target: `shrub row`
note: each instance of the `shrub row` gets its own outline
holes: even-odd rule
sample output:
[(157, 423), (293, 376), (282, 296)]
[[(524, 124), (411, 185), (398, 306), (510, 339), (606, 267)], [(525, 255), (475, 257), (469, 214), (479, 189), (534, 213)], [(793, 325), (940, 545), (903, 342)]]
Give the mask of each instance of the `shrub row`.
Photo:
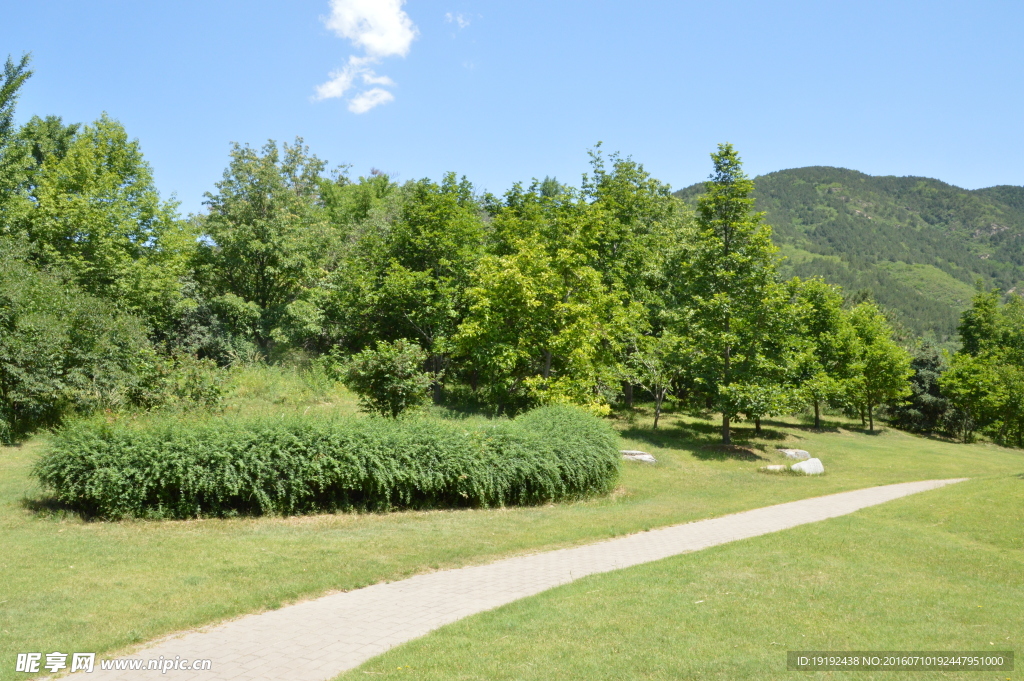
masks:
[(533, 504), (580, 498), (609, 491), (618, 475), (619, 457), (614, 433), (605, 421), (570, 406), (539, 407), (517, 419), (475, 425), (429, 418), (390, 420), (374, 418), (333, 419), (294, 417), (241, 421), (223, 417), (204, 421), (170, 420), (145, 427), (89, 421), (72, 424), (61, 430), (35, 468), (35, 475), (61, 502), (85, 514), (103, 518), (181, 518), (251, 514), (295, 514), (342, 510), (380, 511), (403, 508), (480, 507)]

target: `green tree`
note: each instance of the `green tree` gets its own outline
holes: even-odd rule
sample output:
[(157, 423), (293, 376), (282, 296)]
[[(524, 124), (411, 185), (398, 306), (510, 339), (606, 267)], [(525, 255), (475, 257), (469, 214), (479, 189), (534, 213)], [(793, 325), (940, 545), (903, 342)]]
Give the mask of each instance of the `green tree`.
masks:
[(615, 365), (614, 347), (624, 311), (602, 285), (600, 274), (580, 261), (571, 251), (558, 249), (553, 255), (538, 238), (525, 239), (512, 254), (484, 256), (475, 272), (468, 294), (469, 311), (452, 343), (468, 383), (479, 388), (485, 400), (502, 411), (515, 412), (539, 404), (565, 401), (596, 406), (604, 404), (601, 387), (609, 384)]
[(953, 357), (949, 369), (940, 379), (941, 390), (953, 404), (951, 429), (965, 441), (972, 440), (977, 430), (985, 432), (998, 442), (1024, 446), (1024, 299), (1011, 293), (1005, 304), (1001, 303), (998, 291), (979, 291), (968, 310), (964, 312), (960, 326), (963, 349)]
[(27, 161), (24, 170), (21, 189), (29, 200), (37, 197), (39, 177), (48, 160), (51, 164), (65, 158), (82, 126), (76, 123), (65, 125), (59, 116), (48, 116), (44, 118), (34, 116), (18, 130), (16, 143), (21, 145)]
[(465, 290), (469, 284), (471, 273), (480, 256), (484, 228), (471, 186), (465, 178), (458, 182), (454, 173), (448, 173), (440, 185), (426, 180), (415, 183), (411, 188), (400, 217), (393, 227), (389, 245), (390, 261), (381, 279), (377, 303), (388, 334), (405, 333), (416, 336), (432, 356), (435, 371), (442, 370), (440, 342), (451, 337), (465, 312)]
[(950, 407), (948, 398), (941, 391), (940, 380), (947, 367), (948, 361), (939, 350), (926, 342), (914, 350), (910, 368), (915, 372), (910, 379), (911, 394), (905, 403), (898, 403), (890, 408), (891, 422), (898, 427), (917, 432), (931, 433), (941, 429)]
[(803, 281), (796, 279), (789, 283), (794, 289), (797, 317), (795, 327), (804, 344), (794, 364), (795, 376), (798, 392), (806, 404), (812, 404), (816, 429), (821, 427), (820, 413), (822, 405), (838, 400), (846, 391), (846, 382), (852, 377), (857, 359), (857, 336), (843, 308), (842, 290), (817, 277)]
[(484, 228), (481, 210), (468, 181), (448, 172), (439, 184), (425, 179), (398, 187), (381, 173), (341, 187), (332, 186), (328, 203), (332, 221), (348, 234), (336, 269), (327, 277), (327, 292), (316, 301), (323, 311), (323, 324), (329, 336), (343, 348), (356, 351), (378, 340), (416, 339), (429, 354), (428, 368), (438, 379), (433, 383), (435, 400), (442, 399), (442, 376), (449, 363), (449, 342), (467, 311), (466, 289), (483, 248)]
[(321, 196), (333, 237), (334, 261), (327, 264), (327, 273), (318, 286), (306, 290), (291, 310), (300, 305), (318, 318), (297, 341), (322, 351), (334, 347), (351, 352), (371, 346), (376, 340), (418, 336), (414, 331), (406, 329), (404, 334), (393, 333), (387, 316), (393, 311), (383, 304), (378, 304), (378, 291), (391, 260), (391, 240), (395, 225), (400, 219), (409, 191), (391, 180), (386, 174), (376, 172), (353, 183), (344, 174), (321, 182)]
[(700, 352), (689, 360), (699, 389), (722, 414), (722, 442), (731, 443), (730, 423), (744, 409), (744, 396), (755, 386), (768, 387), (781, 382), (787, 370), (792, 317), (789, 312), (788, 295), (779, 282), (776, 267), (776, 249), (771, 240), (771, 227), (762, 223), (763, 214), (753, 212), (753, 182), (743, 173), (739, 156), (730, 144), (722, 144), (712, 156), (714, 170), (703, 194), (698, 201), (696, 230), (677, 264), (675, 276), (679, 292), (674, 303), (680, 335), (686, 335)]
[(1000, 391), (1000, 376), (991, 356), (980, 356), (967, 353), (957, 353), (953, 358), (947, 371), (941, 376), (940, 383), (943, 394), (948, 398), (952, 407), (951, 422), (946, 426), (965, 443), (973, 441), (977, 431), (991, 425), (996, 419), (1001, 406)]
[(175, 204), (161, 201), (153, 182), (151, 169), (143, 157), (137, 140), (129, 140), (121, 124), (105, 115), (73, 137), (57, 120), (32, 120), (24, 135), (32, 157), (43, 161), (32, 177), (32, 206), (20, 222), (32, 245), (33, 258), (43, 266), (68, 272), (84, 291), (97, 295), (161, 328), (168, 326), (180, 297), (180, 279), (185, 275), (194, 243), (194, 235), (178, 217)]
[(658, 335), (642, 335), (633, 339), (624, 363), (624, 378), (630, 385), (637, 385), (651, 394), (655, 404), (654, 429), (658, 428), (664, 400), (670, 393), (681, 363), (679, 355), (687, 351), (683, 339), (676, 337), (669, 331), (665, 331)]
[(19, 91), (25, 82), (33, 73), (29, 67), (31, 59), (30, 54), (24, 54), (16, 64), (8, 55), (3, 72), (0, 76), (0, 229), (9, 228), (11, 204), (15, 201), (19, 186), (22, 181), (25, 161), (24, 149), (16, 143), (16, 130), (14, 124), (14, 114)]
[[(594, 217), (593, 226), (585, 246), (590, 255), (592, 266), (602, 274), (606, 284), (620, 293), (626, 302), (639, 301), (656, 312), (663, 304), (661, 300), (666, 284), (666, 265), (676, 243), (684, 238), (684, 231), (692, 223), (692, 214), (683, 202), (672, 196), (670, 187), (650, 175), (641, 164), (613, 153), (605, 160), (599, 146), (591, 152), (591, 173), (584, 176), (580, 197)], [(553, 205), (567, 205), (564, 201)]]
[(427, 398), (427, 391), (433, 378), (422, 370), (428, 355), (418, 344), (403, 339), (394, 342), (378, 341), (375, 348), (366, 348), (346, 363), (342, 371), (342, 379), (346, 386), (358, 394), (361, 405), (365, 411), (395, 418), (408, 409), (423, 404)]
[(348, 236), (360, 230), (366, 230), (368, 220), (380, 226), (382, 222), (389, 223), (397, 214), (401, 207), (400, 203), (393, 200), (401, 196), (401, 188), (385, 173), (374, 171), (367, 177), (361, 177), (355, 182), (351, 181), (343, 168), (337, 171), (333, 180), (322, 180), (320, 190), (321, 196), (331, 224)]
[(962, 315), (958, 330), (962, 346), (962, 352), (971, 355), (977, 355), (983, 352), (1000, 346), (1003, 333), (1003, 326), (1000, 308), (1000, 292), (996, 289), (991, 290), (979, 290), (972, 301), (972, 305)]
[(145, 326), (138, 319), (117, 310), (109, 303), (81, 291), (72, 284), (53, 274), (39, 269), (29, 261), (27, 248), (4, 236), (0, 241), (0, 435), (3, 439), (57, 422), (68, 412), (125, 406), (134, 403), (147, 389), (147, 383), (153, 376), (158, 360), (146, 337)]
[(454, 343), (466, 379), (472, 386), (483, 387), (487, 399), (500, 409), (516, 410), (544, 402), (570, 401), (602, 409), (606, 408), (608, 388), (621, 373), (621, 360), (627, 332), (642, 322), (642, 303), (632, 299), (621, 278), (611, 271), (609, 256), (609, 212), (589, 195), (565, 186), (556, 196), (546, 196), (537, 182), (527, 189), (517, 184), (505, 196), (503, 202), (487, 200), (490, 215), (488, 255), (481, 259), (468, 292), (469, 310)]
[(863, 302), (851, 311), (850, 320), (858, 338), (858, 372), (851, 384), (853, 400), (861, 407), (868, 418), (870, 430), (874, 432), (873, 421), (874, 409), (881, 404), (892, 402), (912, 394), (908, 380), (913, 373), (910, 355), (893, 340), (893, 330), (887, 319), (874, 303)]
[(216, 192), (206, 194), (209, 213), (201, 223), (205, 238), (199, 252), (199, 274), (214, 305), (231, 324), (234, 332), (253, 339), (264, 353), (270, 353), (275, 343), (288, 339), (288, 306), (321, 280), (324, 274), (323, 259), (332, 255), (330, 236), (320, 198), (324, 162), (308, 152), (300, 138), (293, 145), (283, 144), (283, 153), (273, 141), (268, 142), (260, 153), (248, 146), (234, 145), (230, 153), (231, 159)]

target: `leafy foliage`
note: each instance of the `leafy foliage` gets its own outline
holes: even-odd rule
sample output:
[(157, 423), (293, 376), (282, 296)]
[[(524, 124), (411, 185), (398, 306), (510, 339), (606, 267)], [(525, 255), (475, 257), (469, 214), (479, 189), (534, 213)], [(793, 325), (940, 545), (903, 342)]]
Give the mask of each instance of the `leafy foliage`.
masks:
[(174, 203), (161, 200), (138, 142), (106, 114), (89, 126), (36, 117), (16, 129), (13, 116), (18, 92), (31, 74), (28, 56), (7, 61), (0, 79), (0, 233), (5, 271), (0, 277), (0, 384), (5, 433), (50, 424), (73, 412), (166, 405), (219, 407), (226, 365), (260, 362), (340, 367), (368, 411), (395, 417), (427, 398), (512, 416), (542, 404), (572, 403), (605, 414), (620, 393), (630, 405), (634, 387), (652, 394), (657, 421), (669, 393), (682, 409), (722, 413), (722, 437), (728, 443), (730, 422), (813, 408), (816, 425), (826, 405), (860, 412), (873, 428), (875, 408), (884, 405), (906, 427), (954, 431), (967, 440), (979, 432), (1007, 444), (1024, 439), (1021, 303), (1013, 295), (1004, 304), (995, 293), (977, 297), (958, 327), (963, 346), (941, 379), (935, 353), (912, 366), (902, 344), (917, 345), (914, 333), (951, 349), (955, 316), (965, 308), (975, 280), (1004, 290), (1024, 285), (1024, 187), (997, 187), (970, 192), (924, 178), (876, 178), (836, 168), (804, 168), (748, 179), (731, 144), (719, 145), (710, 182), (675, 193), (630, 158), (591, 149), (589, 170), (577, 188), (550, 177), (515, 186), (501, 197), (476, 194), (470, 181), (449, 171), (439, 183), (428, 179), (399, 183), (377, 170), (351, 181), (344, 166), (331, 175), (303, 143), (232, 147), (225, 175), (207, 197), (208, 213), (181, 220)]
[(30, 54), (24, 54), (16, 64), (8, 55), (3, 71), (0, 75), (0, 228), (9, 220), (10, 205), (16, 197), (18, 186), (22, 178), (23, 165), (26, 160), (23, 152), (16, 143), (15, 137), (14, 116), (15, 107), (20, 89), (33, 72), (28, 68), (31, 61)]
[(659, 335), (643, 335), (632, 340), (630, 351), (626, 357), (623, 375), (625, 380), (648, 391), (654, 399), (655, 407), (653, 429), (658, 428), (663, 402), (670, 392), (684, 360), (681, 356), (686, 347), (683, 340), (675, 336), (669, 331), (664, 331)]
[(950, 430), (965, 441), (971, 441), (978, 431), (985, 432), (998, 442), (1024, 447), (1024, 298), (1018, 295), (1009, 296), (1006, 303), (1001, 303), (998, 291), (981, 291), (975, 296), (971, 309), (963, 314), (960, 329), (965, 347), (952, 358), (949, 369), (940, 379), (940, 386), (953, 408), (950, 414)]
[(55, 146), (40, 152), (44, 159), (33, 181), (31, 206), (16, 224), (24, 230), (32, 245), (33, 259), (44, 266), (68, 272), (80, 288), (126, 309), (159, 327), (169, 324), (180, 295), (180, 285), (195, 238), (177, 218), (173, 204), (161, 202), (153, 183), (152, 172), (142, 155), (137, 141), (130, 140), (119, 122), (105, 116), (76, 134), (73, 140), (49, 138), (42, 136), (37, 141)]
[(906, 401), (897, 403), (889, 408), (893, 425), (907, 430), (926, 433), (937, 432), (947, 427), (948, 396), (943, 395), (940, 386), (940, 378), (947, 367), (942, 355), (937, 349), (926, 344), (917, 349), (911, 361), (911, 367), (914, 373), (910, 378), (910, 388), (912, 392)]
[(610, 425), (570, 406), (540, 408), (517, 419), (472, 429), (455, 422), (409, 418), (394, 422), (375, 419), (331, 420), (295, 417), (243, 422), (220, 418), (202, 422), (177, 420), (146, 428), (92, 420), (64, 427), (34, 470), (37, 477), (59, 500), (85, 513), (106, 518), (146, 517), (175, 518), (245, 514), (292, 514), (343, 509), (385, 510), (399, 508), (473, 507), (530, 504), (580, 498), (609, 491), (617, 478), (620, 457)]
[(874, 431), (874, 408), (880, 405), (897, 400), (910, 394), (908, 379), (912, 373), (909, 353), (892, 339), (893, 331), (885, 317), (874, 303), (864, 302), (852, 310), (850, 320), (858, 339), (858, 375), (850, 382), (849, 394), (851, 401), (868, 417), (870, 429)]
[(416, 343), (401, 339), (396, 342), (378, 341), (374, 349), (368, 348), (353, 356), (344, 366), (341, 373), (344, 384), (359, 395), (360, 403), (365, 411), (395, 418), (409, 409), (424, 404), (428, 398), (427, 392), (431, 382), (431, 376), (422, 370), (427, 358), (426, 352)]
[(107, 303), (81, 291), (57, 277), (37, 269), (28, 260), (25, 250), (9, 239), (0, 241), (0, 416), (0, 428), (7, 437), (58, 421), (64, 413), (122, 406), (140, 402), (159, 360), (146, 338), (145, 328), (137, 318), (118, 312)]
[(813, 407), (816, 428), (820, 426), (821, 406), (841, 403), (857, 373), (858, 338), (847, 313), (843, 308), (842, 289), (817, 278), (804, 281), (795, 278), (790, 284), (797, 303), (795, 310), (797, 315), (796, 330), (803, 343), (793, 365), (798, 398)]
[(297, 301), (304, 289), (316, 283), (322, 257), (330, 252), (323, 212), (319, 204), (320, 176), (325, 164), (297, 139), (294, 145), (283, 144), (283, 154), (275, 142), (268, 142), (260, 153), (248, 146), (233, 145), (230, 164), (217, 186), (217, 193), (207, 193), (210, 212), (201, 225), (206, 239), (200, 251), (198, 274), (207, 289), (207, 294), (235, 333), (251, 338), (267, 353), (276, 342), (289, 340), (287, 327), (289, 305)]

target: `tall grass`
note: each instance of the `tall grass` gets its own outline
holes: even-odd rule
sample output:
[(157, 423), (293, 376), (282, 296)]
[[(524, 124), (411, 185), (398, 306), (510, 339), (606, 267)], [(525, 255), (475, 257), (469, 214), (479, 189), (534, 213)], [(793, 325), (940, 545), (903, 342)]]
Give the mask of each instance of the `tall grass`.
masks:
[(287, 414), (249, 418), (228, 417), (151, 419), (143, 423), (90, 420), (70, 425), (59, 431), (33, 471), (44, 487), (52, 489), (57, 500), (86, 515), (112, 519), (136, 517), (159, 518), (308, 513), (351, 509), (377, 511), (401, 508), (478, 507), (533, 504), (584, 497), (609, 491), (617, 478), (619, 459), (614, 432), (606, 422), (573, 407), (544, 407), (511, 421), (460, 423), (425, 417), (394, 420)]

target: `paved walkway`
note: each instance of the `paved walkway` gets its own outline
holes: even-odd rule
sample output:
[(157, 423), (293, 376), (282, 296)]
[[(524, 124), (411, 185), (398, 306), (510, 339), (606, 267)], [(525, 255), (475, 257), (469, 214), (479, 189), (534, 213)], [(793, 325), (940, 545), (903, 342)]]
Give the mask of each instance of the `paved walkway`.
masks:
[(135, 659), (212, 659), (212, 670), (197, 672), (170, 669), (165, 676), (154, 671), (100, 671), (99, 662), (87, 681), (134, 680), (152, 678), (246, 681), (255, 680), (323, 681), (407, 641), (462, 618), (565, 584), (584, 576), (619, 569), (843, 515), (890, 500), (964, 480), (952, 479), (895, 484), (807, 499), (640, 533), (583, 546), (501, 560), (487, 565), (441, 571), (343, 593), (334, 594), (161, 641), (134, 654)]

